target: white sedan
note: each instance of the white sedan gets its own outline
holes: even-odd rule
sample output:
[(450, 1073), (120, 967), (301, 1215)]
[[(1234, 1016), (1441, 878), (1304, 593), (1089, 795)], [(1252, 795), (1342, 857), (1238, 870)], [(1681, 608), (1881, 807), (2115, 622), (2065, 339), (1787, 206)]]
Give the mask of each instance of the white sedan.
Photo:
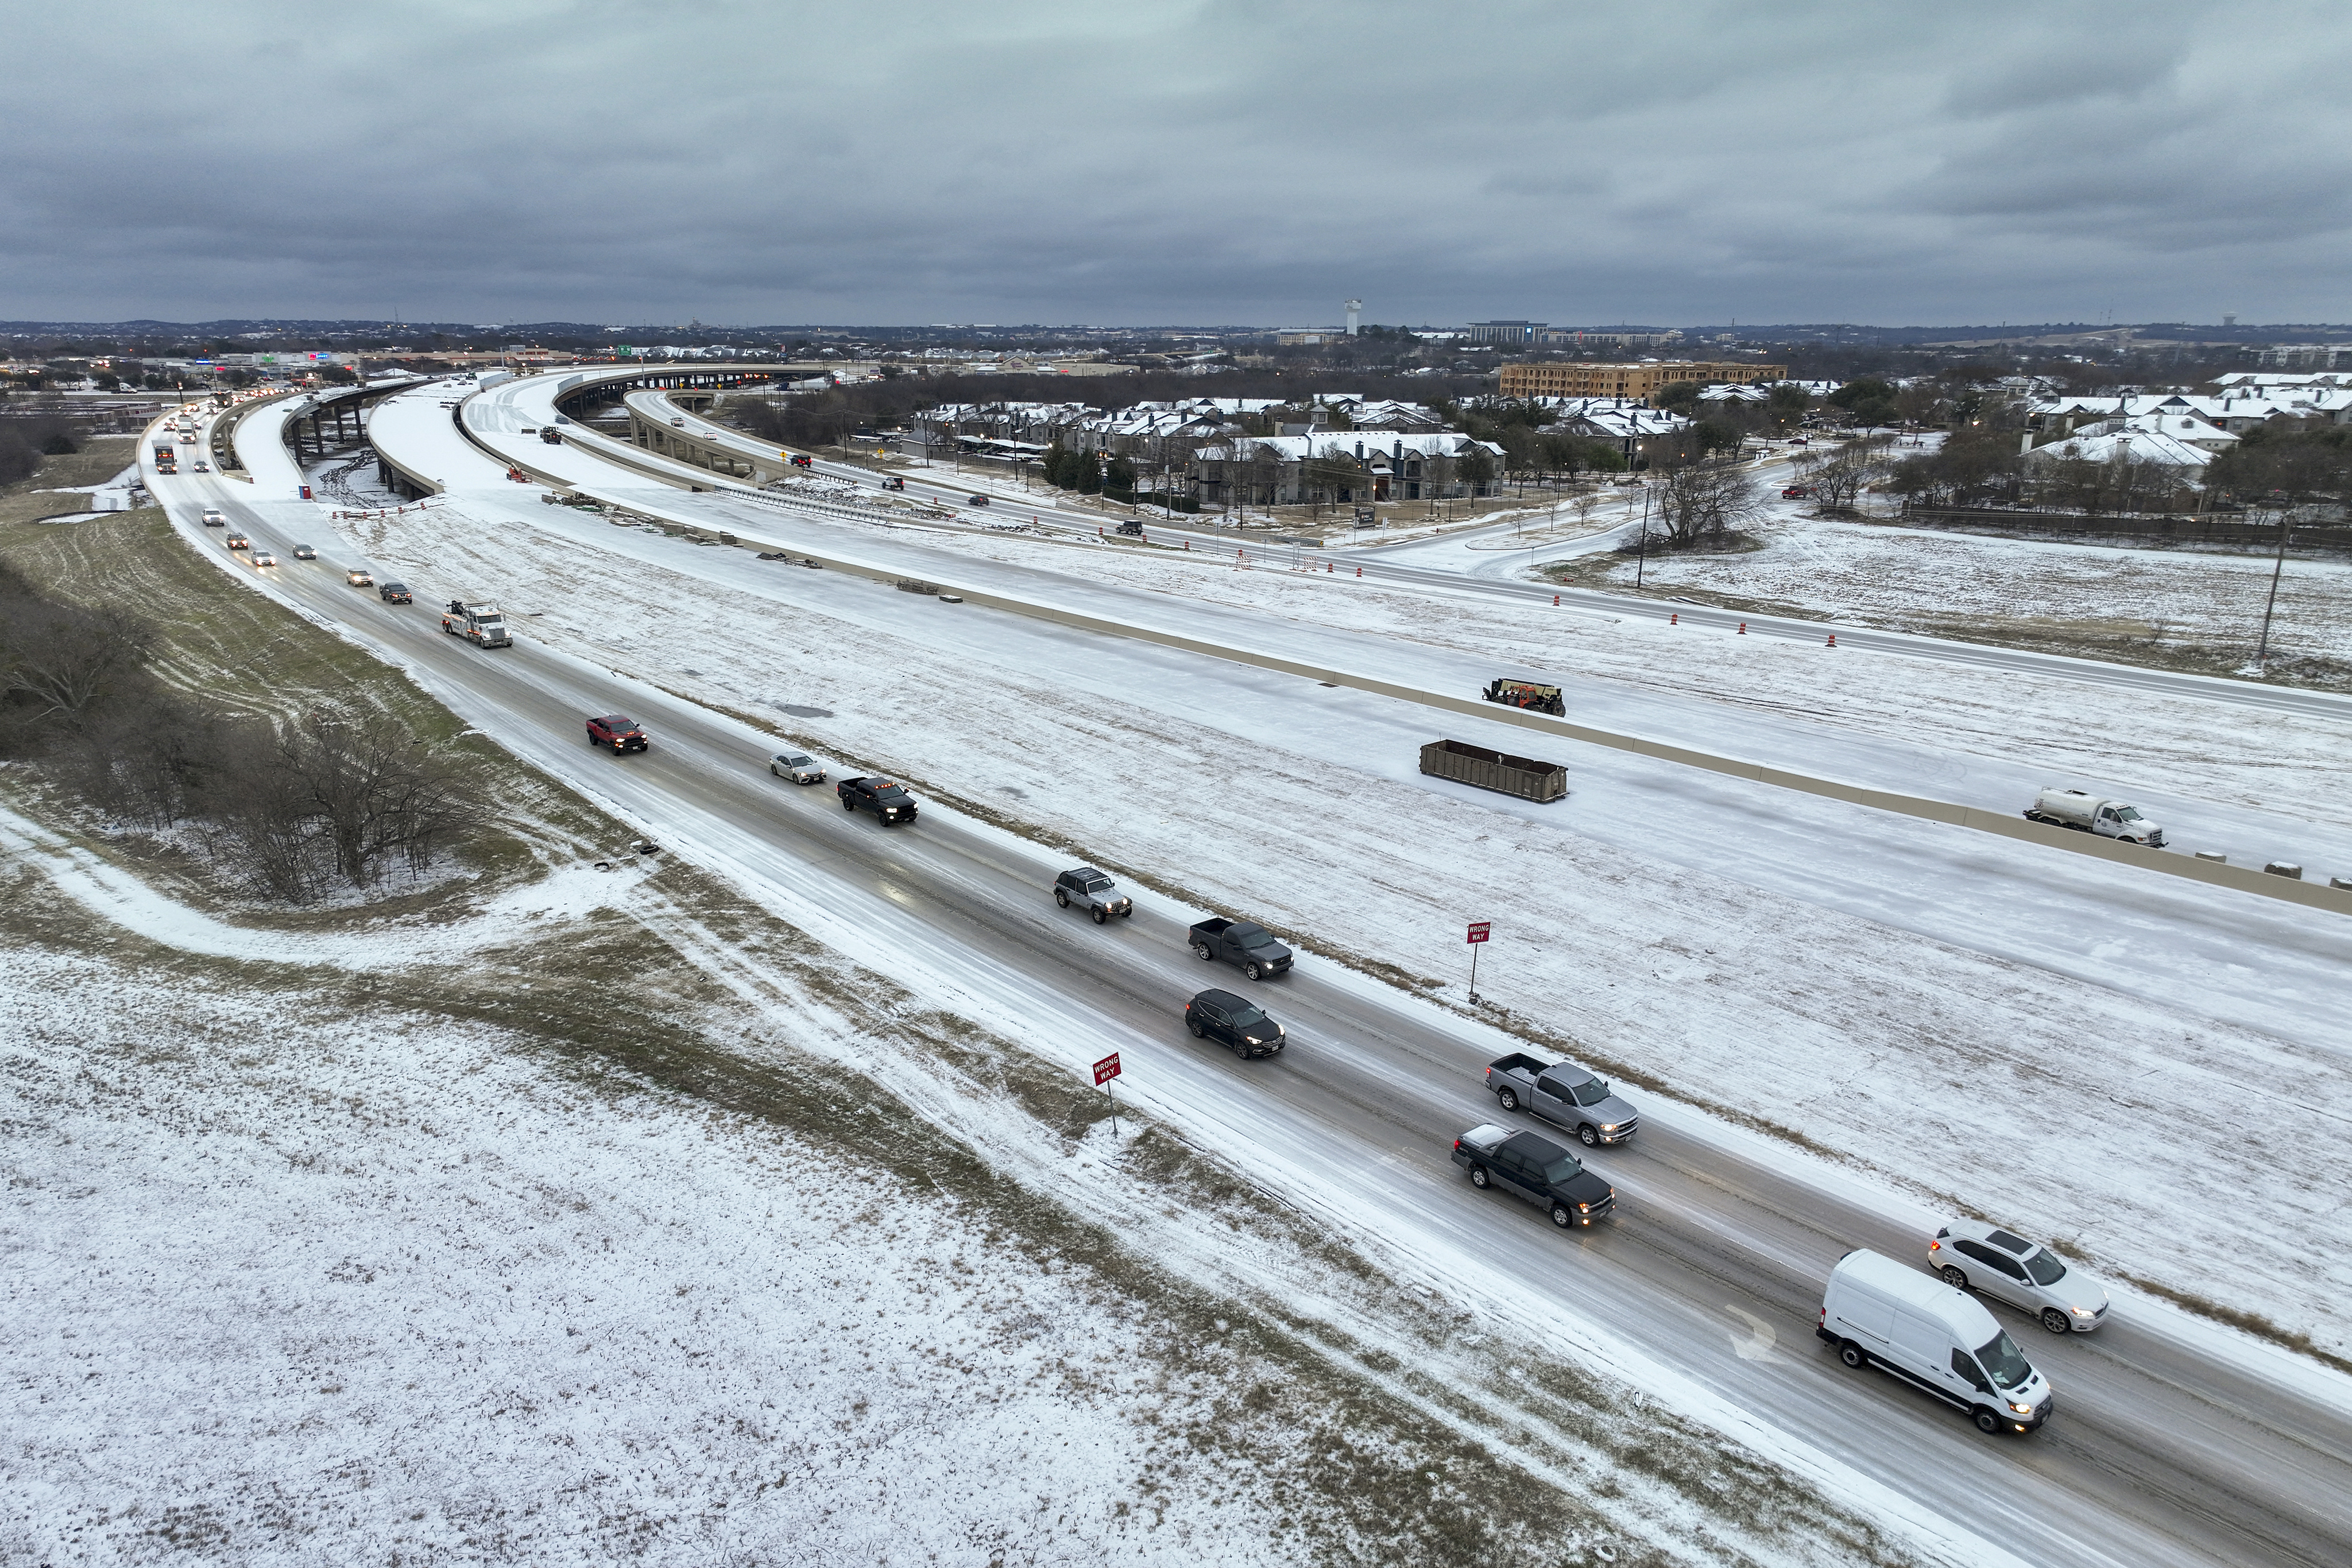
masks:
[(1948, 1285), (1986, 1294), (2032, 1312), (2051, 1333), (2090, 1332), (2097, 1327), (2110, 1305), (2105, 1288), (2042, 1247), (2000, 1228), (1971, 1220), (1955, 1220), (1939, 1230), (1928, 1246), (1928, 1261)]
[(772, 757), (769, 771), (779, 777), (786, 778), (798, 784), (812, 784), (824, 782), (827, 776), (824, 768), (812, 758), (804, 754), (787, 752)]

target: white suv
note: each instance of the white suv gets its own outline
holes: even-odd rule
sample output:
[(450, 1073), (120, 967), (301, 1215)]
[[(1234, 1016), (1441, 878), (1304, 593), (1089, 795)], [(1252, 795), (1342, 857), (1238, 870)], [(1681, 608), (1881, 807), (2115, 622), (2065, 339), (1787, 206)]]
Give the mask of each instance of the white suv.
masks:
[(1975, 1221), (1957, 1219), (1940, 1229), (1928, 1247), (1928, 1261), (1947, 1283), (1961, 1290), (1974, 1290), (2032, 1312), (2051, 1333), (2090, 1332), (2097, 1327), (2110, 1305), (2105, 1288), (2058, 1259), (2051, 1250), (2000, 1228)]

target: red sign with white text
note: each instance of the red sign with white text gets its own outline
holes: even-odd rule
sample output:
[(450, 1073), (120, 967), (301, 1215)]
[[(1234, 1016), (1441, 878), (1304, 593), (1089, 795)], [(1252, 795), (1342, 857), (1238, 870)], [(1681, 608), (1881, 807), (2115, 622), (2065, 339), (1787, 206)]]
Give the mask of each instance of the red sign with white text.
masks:
[(1475, 923), (1468, 925), (1467, 944), (1472, 945), (1484, 944), (1489, 940), (1490, 923)]
[(1121, 1068), (1118, 1054), (1115, 1052), (1095, 1062), (1093, 1070), (1095, 1083), (1098, 1086), (1105, 1084), (1108, 1081), (1120, 1075)]

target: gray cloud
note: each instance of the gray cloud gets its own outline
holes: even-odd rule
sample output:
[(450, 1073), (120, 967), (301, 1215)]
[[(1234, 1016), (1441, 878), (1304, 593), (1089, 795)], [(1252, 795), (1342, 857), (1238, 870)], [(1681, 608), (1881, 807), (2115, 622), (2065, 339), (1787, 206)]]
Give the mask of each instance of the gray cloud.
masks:
[(2352, 18), (2339, 5), (1978, 5), (1960, 14), (1827, 5), (1687, 4), (1670, 8), (1396, 3), (819, 5), (588, 0), (187, 6), (126, 3), (19, 13), (0, 79), (12, 107), (12, 156), (0, 168), (0, 317), (89, 319), (265, 315), (638, 321), (1328, 321), (1350, 293), (1379, 320), (1879, 320), (2352, 319), (2340, 258), (2352, 221), (2352, 110), (2343, 101)]

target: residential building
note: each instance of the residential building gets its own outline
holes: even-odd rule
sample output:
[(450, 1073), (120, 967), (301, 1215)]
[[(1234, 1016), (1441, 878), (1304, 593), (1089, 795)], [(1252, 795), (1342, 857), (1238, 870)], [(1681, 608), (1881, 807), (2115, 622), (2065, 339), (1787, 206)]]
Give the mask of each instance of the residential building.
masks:
[(1632, 362), (1563, 361), (1511, 363), (1501, 367), (1498, 391), (1505, 396), (1609, 397), (1647, 400), (1670, 382), (1691, 382), (1743, 385), (1786, 379), (1788, 366), (1744, 362), (1647, 360)]
[(1584, 438), (1616, 443), (1630, 458), (1641, 441), (1690, 428), (1695, 422), (1685, 416), (1650, 407), (1639, 401), (1619, 398), (1584, 398), (1561, 401), (1550, 428)]
[[(1491, 456), (1499, 474), (1504, 448), (1453, 432), (1421, 434), (1331, 432), (1297, 436), (1238, 436), (1200, 447), (1191, 455), (1186, 474), (1192, 492), (1204, 508), (1286, 505), (1464, 498), (1491, 491), (1491, 483), (1477, 486), (1455, 477), (1454, 464), (1473, 447)], [(1353, 473), (1337, 484), (1318, 470), (1345, 465)]]
[(2056, 396), (2035, 401), (2027, 409), (2029, 425), (2037, 430), (2064, 434), (2089, 422), (2169, 415), (2191, 417), (2233, 436), (2277, 420), (2334, 423), (2352, 423), (2352, 388), (2329, 385), (2272, 386), (2254, 382), (2234, 382), (2217, 395), (2153, 392)]
[(2352, 344), (2282, 344), (2261, 350), (2257, 360), (2261, 364), (2333, 370), (2339, 362), (2352, 363)]
[(2096, 463), (2131, 463), (2154, 464), (2179, 470), (2183, 483), (2197, 483), (2215, 453), (2157, 431), (2126, 428), (2095, 434), (2084, 434), (2031, 450), (2024, 455), (2027, 464), (2042, 467), (2063, 460), (2080, 460)]

